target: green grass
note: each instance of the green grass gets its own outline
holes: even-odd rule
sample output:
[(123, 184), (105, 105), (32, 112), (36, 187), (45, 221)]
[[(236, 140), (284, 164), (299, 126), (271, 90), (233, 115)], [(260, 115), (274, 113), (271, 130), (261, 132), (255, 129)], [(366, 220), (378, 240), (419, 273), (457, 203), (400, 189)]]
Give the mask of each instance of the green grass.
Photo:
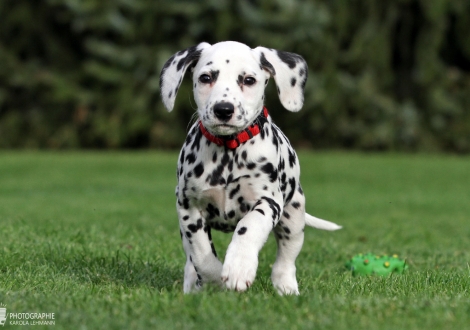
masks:
[[(470, 159), (447, 156), (419, 155), (369, 155), (349, 153), (300, 153), (303, 187), (307, 197), (307, 212), (343, 224), (344, 230), (332, 233), (307, 228), (304, 247), (297, 261), (301, 297), (279, 297), (270, 284), (270, 269), (275, 257), (275, 242), (271, 236), (260, 255), (260, 265), (254, 287), (242, 294), (209, 288), (198, 294), (182, 295), (182, 282), (184, 258), (179, 235), (174, 199), (176, 153), (95, 153), (0, 152), (0, 303), (6, 304), (8, 313), (32, 312), (55, 313), (55, 326), (46, 329), (383, 329), (470, 329)], [(356, 253), (396, 253), (408, 261), (410, 268), (407, 274), (385, 278), (369, 277), (353, 277), (343, 269), (344, 262)], [(217, 250), (223, 257), (231, 235), (213, 233)], [(18, 328), (7, 323), (5, 329)]]

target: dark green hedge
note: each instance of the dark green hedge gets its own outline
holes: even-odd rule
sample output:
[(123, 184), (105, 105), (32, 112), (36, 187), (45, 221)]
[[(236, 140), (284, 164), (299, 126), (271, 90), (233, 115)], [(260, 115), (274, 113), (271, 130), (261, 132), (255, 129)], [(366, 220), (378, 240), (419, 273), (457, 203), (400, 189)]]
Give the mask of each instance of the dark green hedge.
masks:
[(429, 150), (459, 152), (470, 152), (470, 5), (468, 0), (337, 1), (264, 0), (212, 1), (143, 0), (1, 0), (0, 5), (0, 148), (116, 148), (179, 147), (183, 141), (187, 125), (194, 111), (189, 77), (180, 90), (174, 111), (168, 115), (159, 99), (159, 73), (164, 62), (175, 52), (203, 41), (237, 40), (254, 47), (260, 45), (301, 54), (309, 64), (309, 80), (306, 87), (306, 104), (301, 112), (293, 114), (282, 109), (271, 82), (267, 92), (267, 104), (275, 120), (296, 145), (319, 148), (352, 148), (370, 150)]

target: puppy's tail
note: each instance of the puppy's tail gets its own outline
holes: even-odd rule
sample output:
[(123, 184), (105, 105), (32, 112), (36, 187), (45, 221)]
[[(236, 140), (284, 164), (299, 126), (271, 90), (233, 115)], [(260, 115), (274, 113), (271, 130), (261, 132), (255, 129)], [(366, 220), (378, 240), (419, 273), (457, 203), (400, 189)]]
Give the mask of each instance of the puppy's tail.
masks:
[(307, 213), (305, 213), (305, 217), (306, 225), (319, 229), (331, 231), (334, 231), (342, 228), (342, 226), (340, 226), (332, 222), (317, 218)]

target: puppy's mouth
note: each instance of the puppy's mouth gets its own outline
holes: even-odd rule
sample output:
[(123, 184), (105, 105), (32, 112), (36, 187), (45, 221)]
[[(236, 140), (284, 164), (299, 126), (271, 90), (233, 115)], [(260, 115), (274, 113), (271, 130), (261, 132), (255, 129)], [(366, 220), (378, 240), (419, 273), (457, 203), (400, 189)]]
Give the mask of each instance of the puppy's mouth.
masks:
[(219, 136), (229, 136), (237, 133), (243, 130), (244, 129), (237, 126), (225, 123), (221, 123), (221, 124), (212, 125), (209, 127), (207, 127), (214, 135)]
[(216, 129), (220, 128), (231, 129), (231, 128), (233, 129), (237, 129), (238, 127), (234, 125), (227, 124), (223, 123), (225, 124), (221, 124), (213, 125), (212, 128)]

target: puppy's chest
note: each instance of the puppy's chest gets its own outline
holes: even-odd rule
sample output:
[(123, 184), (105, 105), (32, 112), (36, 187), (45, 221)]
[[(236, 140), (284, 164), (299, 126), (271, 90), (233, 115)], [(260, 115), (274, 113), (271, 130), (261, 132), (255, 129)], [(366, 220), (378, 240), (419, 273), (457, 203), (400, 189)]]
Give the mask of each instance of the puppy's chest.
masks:
[(193, 200), (199, 209), (202, 215), (210, 225), (215, 229), (228, 232), (234, 230), (239, 220), (248, 212), (249, 212), (259, 198), (259, 194), (257, 193), (257, 189), (252, 182), (248, 182), (248, 178), (244, 177), (238, 177), (235, 181), (225, 185), (218, 185), (214, 187), (206, 187), (202, 190), (197, 191), (194, 195)]
[(277, 178), (272, 177), (274, 170), (277, 174), (276, 166), (265, 157), (250, 160), (245, 153), (237, 153), (226, 151), (222, 154), (212, 153), (212, 158), (207, 158), (207, 152), (205, 158), (198, 157), (198, 161), (194, 161), (194, 167), (186, 165), (179, 178), (179, 197), (188, 201), (189, 205), (198, 208), (202, 215), (213, 229), (229, 232), (234, 230), (238, 222), (246, 213), (250, 211), (259, 199), (263, 196), (273, 196), (277, 186)]

